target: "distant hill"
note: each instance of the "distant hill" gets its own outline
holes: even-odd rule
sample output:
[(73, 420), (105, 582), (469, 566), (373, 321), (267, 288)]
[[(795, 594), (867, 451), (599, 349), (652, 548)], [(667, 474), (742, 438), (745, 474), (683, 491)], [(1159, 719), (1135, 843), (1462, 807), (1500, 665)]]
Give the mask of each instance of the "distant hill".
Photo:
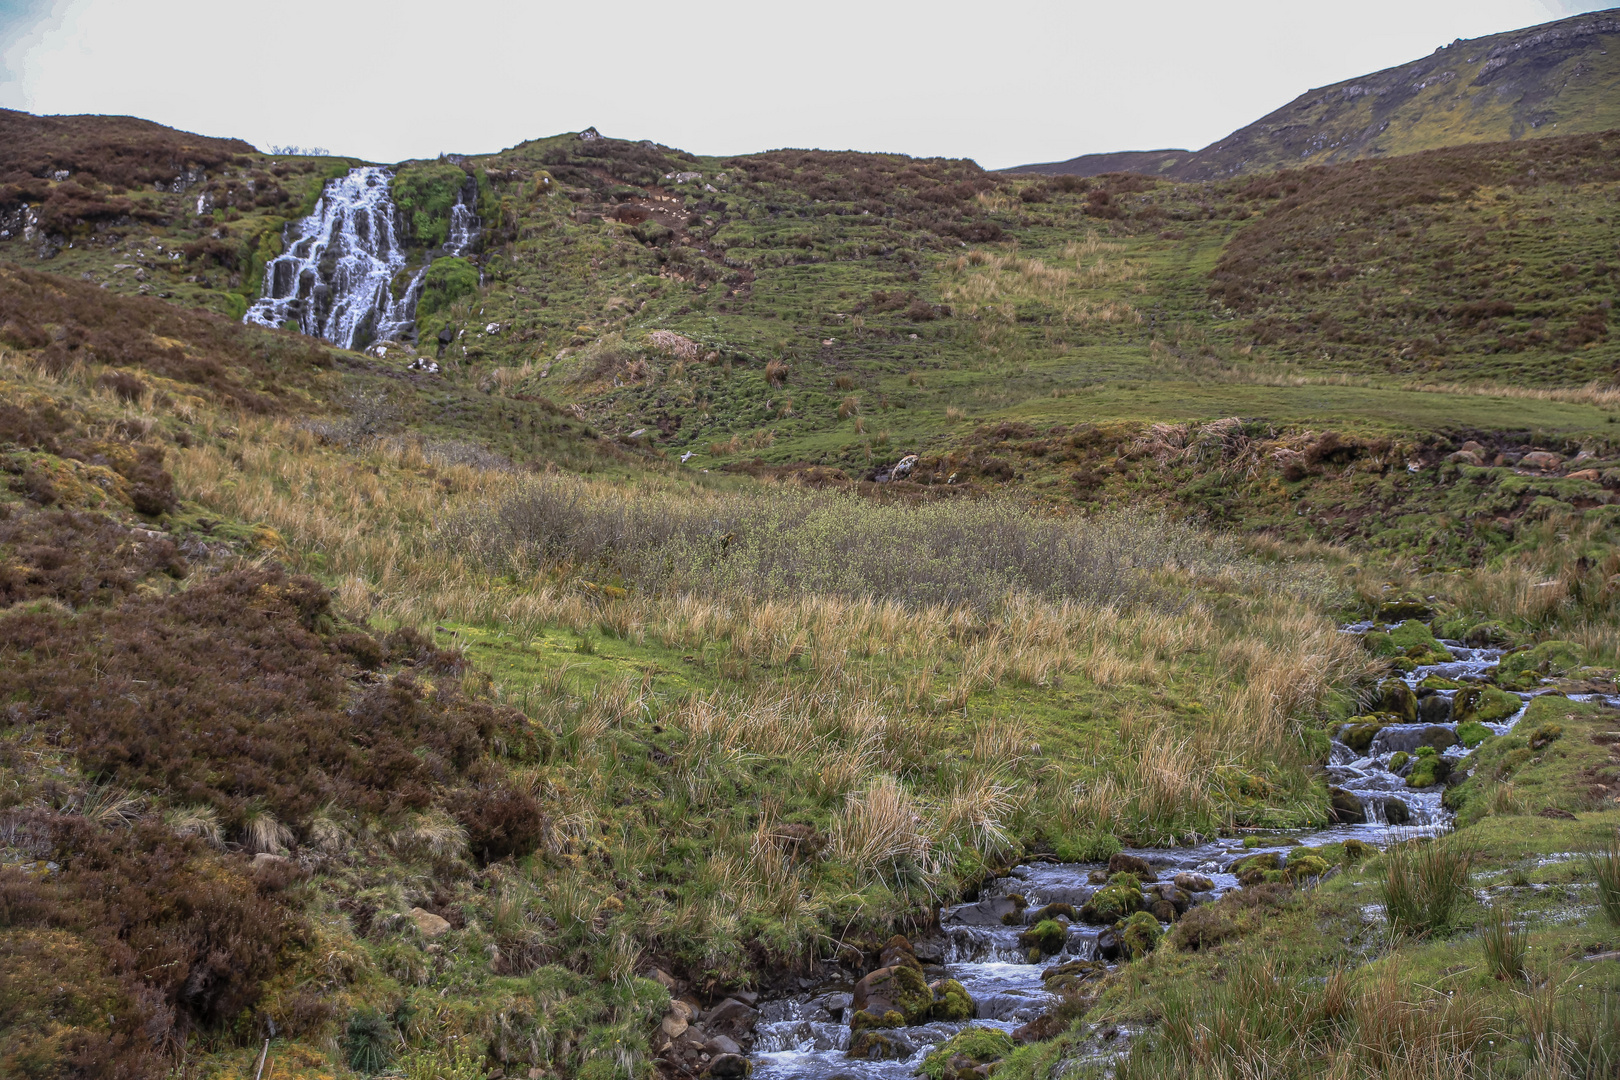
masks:
[(1307, 92), (1289, 104), (1200, 151), (1152, 151), (1085, 155), (1065, 162), (1019, 166), (1006, 172), (1088, 176), (1127, 170), (1182, 180), (1212, 179), (1305, 164), (1324, 164), (1413, 153), (1448, 146), (1620, 129), (1620, 7), (1488, 37), (1456, 41), (1421, 60)]

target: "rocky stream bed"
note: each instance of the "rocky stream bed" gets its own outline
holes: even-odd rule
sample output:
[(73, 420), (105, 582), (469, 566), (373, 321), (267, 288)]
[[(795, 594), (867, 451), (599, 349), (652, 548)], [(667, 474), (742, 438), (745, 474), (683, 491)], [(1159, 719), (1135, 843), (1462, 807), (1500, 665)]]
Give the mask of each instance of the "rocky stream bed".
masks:
[[(668, 1049), (689, 1071), (722, 1077), (750, 1075), (757, 1080), (896, 1080), (916, 1073), (929, 1053), (969, 1025), (998, 1029), (1018, 1039), (1049, 1038), (1063, 1025), (1047, 1013), (1063, 992), (1093, 981), (1151, 946), (1190, 912), (1244, 886), (1279, 880), (1304, 887), (1337, 870), (1321, 853), (1382, 848), (1394, 839), (1446, 831), (1452, 820), (1442, 801), (1448, 783), (1462, 778), (1456, 766), (1480, 739), (1512, 730), (1532, 697), (1548, 689), (1530, 668), (1499, 679), (1503, 649), (1436, 639), (1417, 621), (1394, 625), (1363, 623), (1344, 627), (1392, 656), (1404, 673), (1380, 685), (1373, 710), (1337, 727), (1326, 763), (1335, 824), (1324, 831), (1219, 839), (1191, 847), (1125, 849), (1106, 863), (1028, 862), (983, 885), (971, 901), (941, 908), (936, 929), (911, 941), (897, 936), (884, 949), (876, 969), (765, 1001), (743, 993), (703, 1010), (695, 1000), (677, 1000), (665, 1024)], [(1105, 1028), (1094, 1040), (1099, 1058), (1123, 1051), (1132, 1032)], [(967, 1059), (951, 1061), (946, 1076), (963, 1078), (988, 1071)]]

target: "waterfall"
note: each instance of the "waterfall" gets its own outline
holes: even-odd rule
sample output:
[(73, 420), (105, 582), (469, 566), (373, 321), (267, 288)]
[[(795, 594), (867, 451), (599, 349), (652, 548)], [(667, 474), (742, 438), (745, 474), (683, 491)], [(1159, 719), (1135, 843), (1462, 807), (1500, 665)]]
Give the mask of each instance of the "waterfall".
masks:
[[(393, 299), (392, 282), (408, 262), (399, 227), (399, 215), (390, 195), (391, 170), (366, 165), (327, 183), (311, 215), (288, 229), (295, 232), (284, 254), (267, 262), (263, 295), (247, 312), (243, 321), (274, 327), (293, 321), (301, 332), (349, 349), (363, 348), (373, 341), (398, 339), (411, 335), (427, 265), (416, 272), (400, 300)], [(479, 219), (467, 203), (471, 178), (452, 207), (447, 243), (428, 256), (465, 254), (477, 240)]]

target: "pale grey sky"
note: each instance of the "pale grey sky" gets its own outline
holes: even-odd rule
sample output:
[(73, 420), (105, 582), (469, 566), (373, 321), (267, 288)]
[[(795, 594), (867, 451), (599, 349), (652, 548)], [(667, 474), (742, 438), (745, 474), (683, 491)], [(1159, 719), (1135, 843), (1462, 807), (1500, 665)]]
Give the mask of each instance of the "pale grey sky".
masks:
[(817, 4), (724, 0), (692, 5), (623, 0), (611, 5), (547, 0), (489, 0), (452, 5), (422, 0), (282, 0), (274, 5), (227, 0), (204, 6), (160, 0), (0, 0), (0, 106), (42, 113), (128, 113), (204, 134), (237, 136), (261, 146), (293, 142), (386, 162), (450, 151), (479, 152), (593, 124), (606, 133), (717, 154), (793, 146), (967, 156), (990, 168), (1112, 150), (1204, 146), (1310, 89), (1422, 56), (1455, 38), (1480, 36), (1614, 4), (1577, 0), (1162, 0), (1132, 4), (1091, 0), (1015, 0), (1002, 6), (959, 0), (822, 0)]

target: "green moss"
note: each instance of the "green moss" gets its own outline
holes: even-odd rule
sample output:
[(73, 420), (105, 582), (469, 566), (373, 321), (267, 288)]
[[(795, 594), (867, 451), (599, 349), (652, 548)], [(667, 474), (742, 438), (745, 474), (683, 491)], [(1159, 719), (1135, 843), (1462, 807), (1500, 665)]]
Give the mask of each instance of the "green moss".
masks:
[(1132, 874), (1122, 872), (1114, 875), (1107, 884), (1091, 896), (1080, 911), (1082, 921), (1093, 924), (1111, 924), (1143, 908), (1143, 902), (1140, 881)]
[(1138, 911), (1125, 919), (1120, 932), (1122, 945), (1128, 958), (1139, 959), (1148, 955), (1156, 949), (1162, 936), (1161, 925), (1154, 916), (1144, 911)]
[(1044, 953), (1050, 955), (1061, 951), (1067, 939), (1067, 930), (1064, 925), (1052, 919), (1045, 919), (1020, 934), (1018, 941), (1021, 946), (1038, 948)]
[(427, 322), (461, 298), (477, 292), (479, 280), (478, 269), (467, 259), (456, 257), (435, 259), (427, 271), (417, 309), (418, 319), (426, 328)]
[(1396, 751), (1389, 759), (1386, 767), (1392, 772), (1397, 772), (1406, 766), (1410, 759), (1410, 755), (1405, 751)]
[(1407, 777), (1407, 786), (1413, 788), (1429, 787), (1442, 782), (1449, 776), (1452, 767), (1450, 761), (1444, 758), (1431, 746), (1418, 747), (1411, 771)]
[(1330, 862), (1321, 856), (1314, 854), (1301, 855), (1297, 851), (1290, 853), (1285, 869), (1289, 879), (1297, 882), (1308, 878), (1319, 877), (1327, 872), (1331, 867)]
[(407, 225), (408, 234), (416, 243), (429, 248), (442, 246), (448, 237), (451, 210), (468, 178), (467, 173), (458, 166), (445, 161), (402, 166), (395, 173), (391, 188), (392, 197)]
[(1108, 833), (1094, 832), (1064, 834), (1053, 843), (1053, 853), (1061, 860), (1067, 862), (1106, 862), (1123, 848), (1118, 838)]
[(972, 1019), (976, 1014), (976, 1004), (961, 983), (953, 979), (943, 979), (934, 985), (934, 1002), (930, 1012), (930, 1018), (937, 1021), (956, 1022)]
[(917, 1073), (933, 1080), (943, 1080), (948, 1065), (952, 1059), (961, 1056), (977, 1065), (1001, 1060), (1015, 1050), (1016, 1044), (1009, 1034), (998, 1029), (983, 1027), (969, 1027), (959, 1032), (930, 1053), (918, 1068)]
[(1388, 726), (1388, 722), (1371, 716), (1353, 718), (1351, 722), (1340, 728), (1338, 734), (1339, 740), (1352, 749), (1363, 754), (1367, 753), (1374, 738), (1384, 727)]
[(1491, 731), (1478, 721), (1468, 721), (1458, 725), (1456, 731), (1458, 739), (1466, 748), (1473, 749), (1491, 735)]

